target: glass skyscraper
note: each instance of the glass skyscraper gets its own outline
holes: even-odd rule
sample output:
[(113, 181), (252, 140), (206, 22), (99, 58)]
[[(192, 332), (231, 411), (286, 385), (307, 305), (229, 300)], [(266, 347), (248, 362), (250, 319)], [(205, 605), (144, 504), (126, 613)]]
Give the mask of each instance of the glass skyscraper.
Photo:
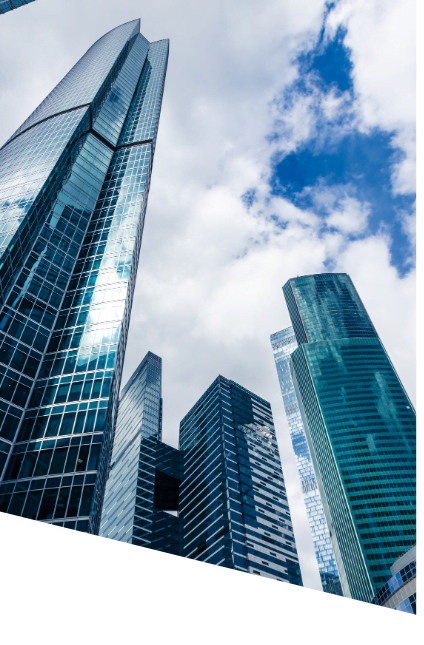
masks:
[(180, 519), (166, 511), (178, 512), (179, 486), (181, 475), (181, 456), (179, 451), (161, 442), (161, 421), (162, 411), (161, 384), (161, 358), (149, 351), (121, 393), (112, 456), (106, 488), (100, 530), (101, 536), (180, 555)]
[(0, 0), (0, 14), (3, 14), (7, 12), (22, 6), (30, 3), (34, 1), (35, 0)]
[(151, 174), (168, 57), (169, 40), (150, 43), (141, 35), (139, 19), (117, 27), (98, 40), (0, 149), (0, 396), (0, 510), (97, 534), (110, 456), (119, 390)]
[(218, 565), (301, 585), (302, 581), (294, 535), (271, 411), (269, 403), (230, 380), (219, 375), (180, 423), (180, 448), (183, 452), (184, 476), (180, 488), (180, 516), (184, 524), (182, 554), (187, 557)]
[(291, 372), (329, 529), (344, 595), (369, 602), (392, 576), (390, 566), (416, 543), (416, 463), (415, 458), (416, 426), (415, 411), (385, 350), (353, 284), (348, 275), (341, 273), (304, 276), (289, 280), (283, 288), (298, 346), (291, 356)]
[(270, 338), (280, 386), (294, 451), (314, 547), (323, 589), (326, 592), (343, 596), (334, 554), (321, 500), (299, 408), (290, 371), (290, 356), (297, 347), (295, 335), (292, 326), (279, 332), (272, 334)]
[(121, 394), (111, 463), (105, 493), (100, 532), (102, 536), (226, 567), (302, 585), (296, 546), (270, 407), (268, 403), (232, 381), (219, 376), (180, 423), (179, 451), (161, 442), (162, 399), (161, 394), (161, 359), (149, 351), (130, 379)]

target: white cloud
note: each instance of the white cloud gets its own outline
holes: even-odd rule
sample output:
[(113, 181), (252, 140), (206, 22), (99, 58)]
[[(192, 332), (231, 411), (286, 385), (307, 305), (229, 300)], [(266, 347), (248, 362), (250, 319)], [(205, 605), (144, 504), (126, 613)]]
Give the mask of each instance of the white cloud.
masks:
[(405, 159), (396, 164), (393, 174), (393, 188), (395, 192), (403, 194), (414, 191), (415, 180), (415, 0), (375, 0), (371, 2), (367, 0), (340, 0), (329, 14), (327, 25), (327, 34), (331, 39), (340, 25), (347, 29), (345, 44), (351, 50), (352, 72), (356, 97), (356, 108), (361, 118), (362, 128), (367, 129), (378, 127), (389, 132), (394, 131), (395, 135), (392, 144), (404, 151)]
[(355, 198), (346, 196), (339, 201), (337, 209), (333, 210), (327, 218), (326, 223), (328, 227), (333, 227), (344, 233), (353, 234), (363, 233), (367, 227), (367, 223), (370, 212), (370, 208), (369, 204), (360, 202)]

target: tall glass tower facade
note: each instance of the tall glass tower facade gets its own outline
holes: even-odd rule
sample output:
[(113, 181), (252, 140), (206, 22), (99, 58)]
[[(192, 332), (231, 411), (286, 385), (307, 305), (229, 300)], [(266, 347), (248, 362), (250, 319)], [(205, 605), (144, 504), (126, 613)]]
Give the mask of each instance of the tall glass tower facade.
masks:
[(1, 473), (0, 510), (97, 534), (111, 450), (112, 437), (151, 174), (168, 57), (168, 40), (149, 43), (139, 32), (140, 20), (135, 20), (115, 28), (96, 42), (0, 150), (0, 465)]
[(219, 375), (180, 423), (180, 448), (183, 452), (184, 476), (180, 488), (180, 516), (184, 524), (182, 554), (187, 557), (300, 585), (302, 581), (294, 535), (271, 411), (269, 403), (234, 382)]
[(128, 382), (121, 394), (111, 462), (105, 493), (100, 532), (102, 536), (176, 554), (180, 553), (180, 524), (178, 516), (171, 515), (168, 511), (178, 512), (179, 486), (181, 475), (181, 457), (179, 451), (161, 442), (161, 420), (162, 412), (161, 381), (162, 359), (149, 351)]
[(415, 411), (403, 387), (351, 280), (347, 274), (321, 274), (295, 278), (288, 281), (283, 288), (298, 346), (291, 356), (291, 372), (328, 525), (344, 595), (368, 602), (391, 577), (391, 565), (416, 543), (416, 463), (415, 459), (416, 427)]
[(34, 1), (35, 0), (0, 0), (0, 14), (3, 14), (7, 12), (22, 6), (30, 3)]
[(299, 408), (290, 371), (290, 356), (298, 346), (293, 329), (290, 327), (270, 336), (279, 381), (299, 475), (315, 552), (322, 584), (323, 591), (337, 595), (343, 595), (334, 554), (321, 500)]

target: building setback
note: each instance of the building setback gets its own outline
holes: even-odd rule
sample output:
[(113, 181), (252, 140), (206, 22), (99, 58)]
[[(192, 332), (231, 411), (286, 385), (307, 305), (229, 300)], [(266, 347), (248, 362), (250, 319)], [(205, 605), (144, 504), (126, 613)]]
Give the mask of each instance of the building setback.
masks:
[(0, 150), (0, 467), (0, 510), (97, 534), (110, 455), (125, 349), (140, 249), (168, 57), (169, 40), (150, 43), (141, 35), (139, 19), (116, 27), (97, 41)]
[(416, 542), (416, 466), (415, 458), (416, 422), (414, 409), (402, 385), (350, 278), (345, 274), (321, 274), (295, 278), (288, 281), (283, 288), (298, 346), (291, 356), (292, 376), (333, 546), (344, 595), (369, 603), (391, 576), (390, 566)]
[(334, 554), (313, 466), (290, 371), (290, 356), (297, 346), (293, 328), (291, 327), (272, 334), (270, 338), (289, 429), (294, 451), (309, 523), (322, 585), (323, 591), (337, 595), (343, 595)]
[(120, 400), (111, 461), (105, 494), (100, 531), (101, 536), (179, 555), (180, 551), (179, 536), (181, 520), (165, 511), (178, 512), (179, 482), (181, 478), (181, 461), (179, 451), (161, 442), (161, 358), (149, 351), (124, 388)]

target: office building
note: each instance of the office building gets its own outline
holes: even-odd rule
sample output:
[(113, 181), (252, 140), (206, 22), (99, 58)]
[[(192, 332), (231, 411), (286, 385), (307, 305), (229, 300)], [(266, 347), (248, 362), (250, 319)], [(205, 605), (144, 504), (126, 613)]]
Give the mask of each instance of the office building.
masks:
[(416, 470), (415, 453), (416, 433), (414, 409), (348, 274), (328, 274), (297, 277), (288, 281), (283, 288), (298, 347), (290, 356), (291, 373), (328, 526), (344, 595), (369, 603), (391, 576), (391, 566), (402, 554), (416, 544)]
[(98, 40), (3, 146), (0, 152), (0, 461), (1, 472), (0, 511), (98, 533), (106, 477), (110, 460), (114, 425), (153, 160), (168, 57), (168, 40), (149, 43), (139, 32), (139, 19), (117, 27)]
[(269, 403), (230, 380), (219, 375), (180, 423), (180, 449), (183, 453), (184, 476), (180, 486), (180, 516), (184, 526), (182, 552), (185, 557), (301, 585), (302, 581), (288, 503), (271, 410)]
[(391, 573), (391, 577), (372, 600), (373, 604), (413, 614), (416, 614), (416, 605), (417, 601), (416, 592), (416, 545), (404, 554), (390, 567)]
[(161, 359), (149, 351), (121, 393), (111, 464), (105, 493), (100, 532), (102, 536), (226, 567), (302, 585), (296, 546), (270, 407), (268, 403), (235, 383), (219, 376), (180, 423), (179, 451), (161, 442), (162, 430)]
[(161, 442), (161, 412), (162, 408), (161, 385), (161, 358), (149, 351), (124, 388), (120, 398), (112, 456), (106, 488), (100, 528), (101, 536), (180, 555), (180, 522), (178, 516), (179, 487), (181, 476), (181, 461), (179, 451)]
[(12, 10), (28, 4), (34, 1), (35, 0), (0, 0), (0, 15), (10, 11)]
[(293, 328), (290, 327), (279, 332), (272, 334), (270, 338), (289, 429), (303, 494), (313, 543), (321, 580), (323, 591), (337, 595), (343, 595), (334, 554), (321, 500), (299, 408), (290, 371), (290, 356), (297, 346)]

